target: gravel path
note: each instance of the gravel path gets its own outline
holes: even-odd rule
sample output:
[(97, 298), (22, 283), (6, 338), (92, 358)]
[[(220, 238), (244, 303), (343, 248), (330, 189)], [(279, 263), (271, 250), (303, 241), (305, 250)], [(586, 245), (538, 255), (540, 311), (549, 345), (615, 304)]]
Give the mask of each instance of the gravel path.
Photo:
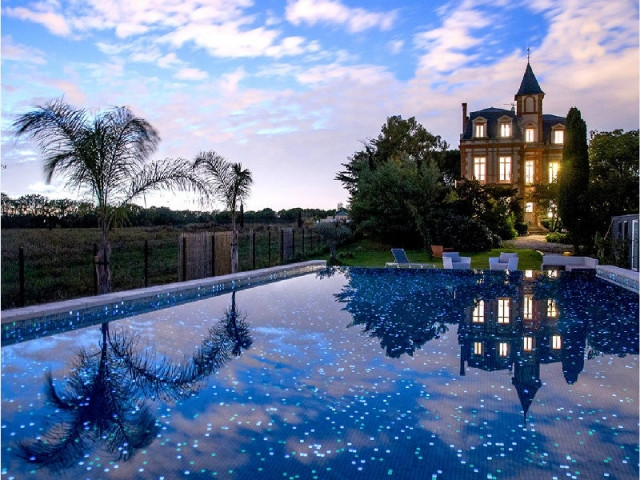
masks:
[(519, 237), (513, 240), (507, 240), (503, 241), (503, 246), (507, 247), (524, 248), (531, 248), (546, 253), (562, 253), (566, 251), (574, 252), (572, 245), (553, 243), (548, 243), (544, 235), (527, 235), (529, 236)]

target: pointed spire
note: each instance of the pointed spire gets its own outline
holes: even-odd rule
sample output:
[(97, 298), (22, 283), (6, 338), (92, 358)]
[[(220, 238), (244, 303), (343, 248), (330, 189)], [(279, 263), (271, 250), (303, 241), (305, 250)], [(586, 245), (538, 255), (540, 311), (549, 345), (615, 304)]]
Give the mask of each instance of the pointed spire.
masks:
[(526, 69), (519, 89), (516, 95), (517, 96), (535, 94), (544, 94), (534, 74), (529, 62), (529, 52), (528, 55), (528, 61)]

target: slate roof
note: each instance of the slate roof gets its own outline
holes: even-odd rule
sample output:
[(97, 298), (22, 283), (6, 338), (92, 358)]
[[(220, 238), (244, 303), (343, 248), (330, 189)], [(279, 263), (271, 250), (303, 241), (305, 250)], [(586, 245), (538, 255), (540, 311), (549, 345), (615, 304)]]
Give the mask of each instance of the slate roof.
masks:
[(534, 94), (544, 94), (537, 80), (529, 63), (527, 63), (527, 66), (519, 89), (515, 96)]
[(552, 127), (558, 124), (565, 125), (566, 118), (550, 114), (542, 114), (543, 124), (543, 141), (546, 143), (551, 143), (552, 139), (551, 137)]

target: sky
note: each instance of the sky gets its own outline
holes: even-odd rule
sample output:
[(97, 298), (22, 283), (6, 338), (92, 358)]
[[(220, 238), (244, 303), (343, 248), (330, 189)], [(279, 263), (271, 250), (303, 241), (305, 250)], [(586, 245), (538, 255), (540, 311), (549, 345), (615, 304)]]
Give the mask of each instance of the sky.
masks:
[[(113, 106), (126, 106), (156, 127), (162, 140), (152, 158), (194, 158), (199, 152), (211, 150), (251, 171), (254, 182), (245, 210), (305, 208), (333, 209), (348, 202), (348, 194), (334, 177), (367, 140), (377, 137), (388, 116), (414, 117), (430, 132), (440, 136), (453, 148), (457, 148), (462, 124), (461, 102), (467, 102), (471, 112), (489, 107), (510, 108), (527, 65), (527, 50), (533, 70), (545, 94), (543, 112), (564, 116), (572, 106), (579, 108), (589, 130), (639, 129), (639, 28), (637, 0), (459, 0), (3, 0), (1, 6), (2, 97), (1, 101), (2, 153), (1, 190), (12, 198), (34, 193), (53, 198), (76, 198), (77, 192), (64, 190), (63, 178), (46, 185), (41, 160), (34, 143), (11, 136), (10, 127), (16, 116), (57, 97), (94, 114)], [(196, 210), (223, 207), (219, 205), (201, 206), (193, 194), (163, 194), (147, 196), (140, 205)]]

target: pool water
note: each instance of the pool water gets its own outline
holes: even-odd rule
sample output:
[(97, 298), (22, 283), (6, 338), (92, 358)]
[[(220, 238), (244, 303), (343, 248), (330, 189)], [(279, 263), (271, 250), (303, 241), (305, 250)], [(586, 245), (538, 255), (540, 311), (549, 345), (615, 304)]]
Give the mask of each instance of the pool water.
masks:
[(354, 479), (638, 479), (638, 296), (588, 274), (530, 275), (523, 273), (353, 269), (333, 269), (205, 298), (105, 323), (2, 346), (2, 478), (155, 479), (193, 478)]

